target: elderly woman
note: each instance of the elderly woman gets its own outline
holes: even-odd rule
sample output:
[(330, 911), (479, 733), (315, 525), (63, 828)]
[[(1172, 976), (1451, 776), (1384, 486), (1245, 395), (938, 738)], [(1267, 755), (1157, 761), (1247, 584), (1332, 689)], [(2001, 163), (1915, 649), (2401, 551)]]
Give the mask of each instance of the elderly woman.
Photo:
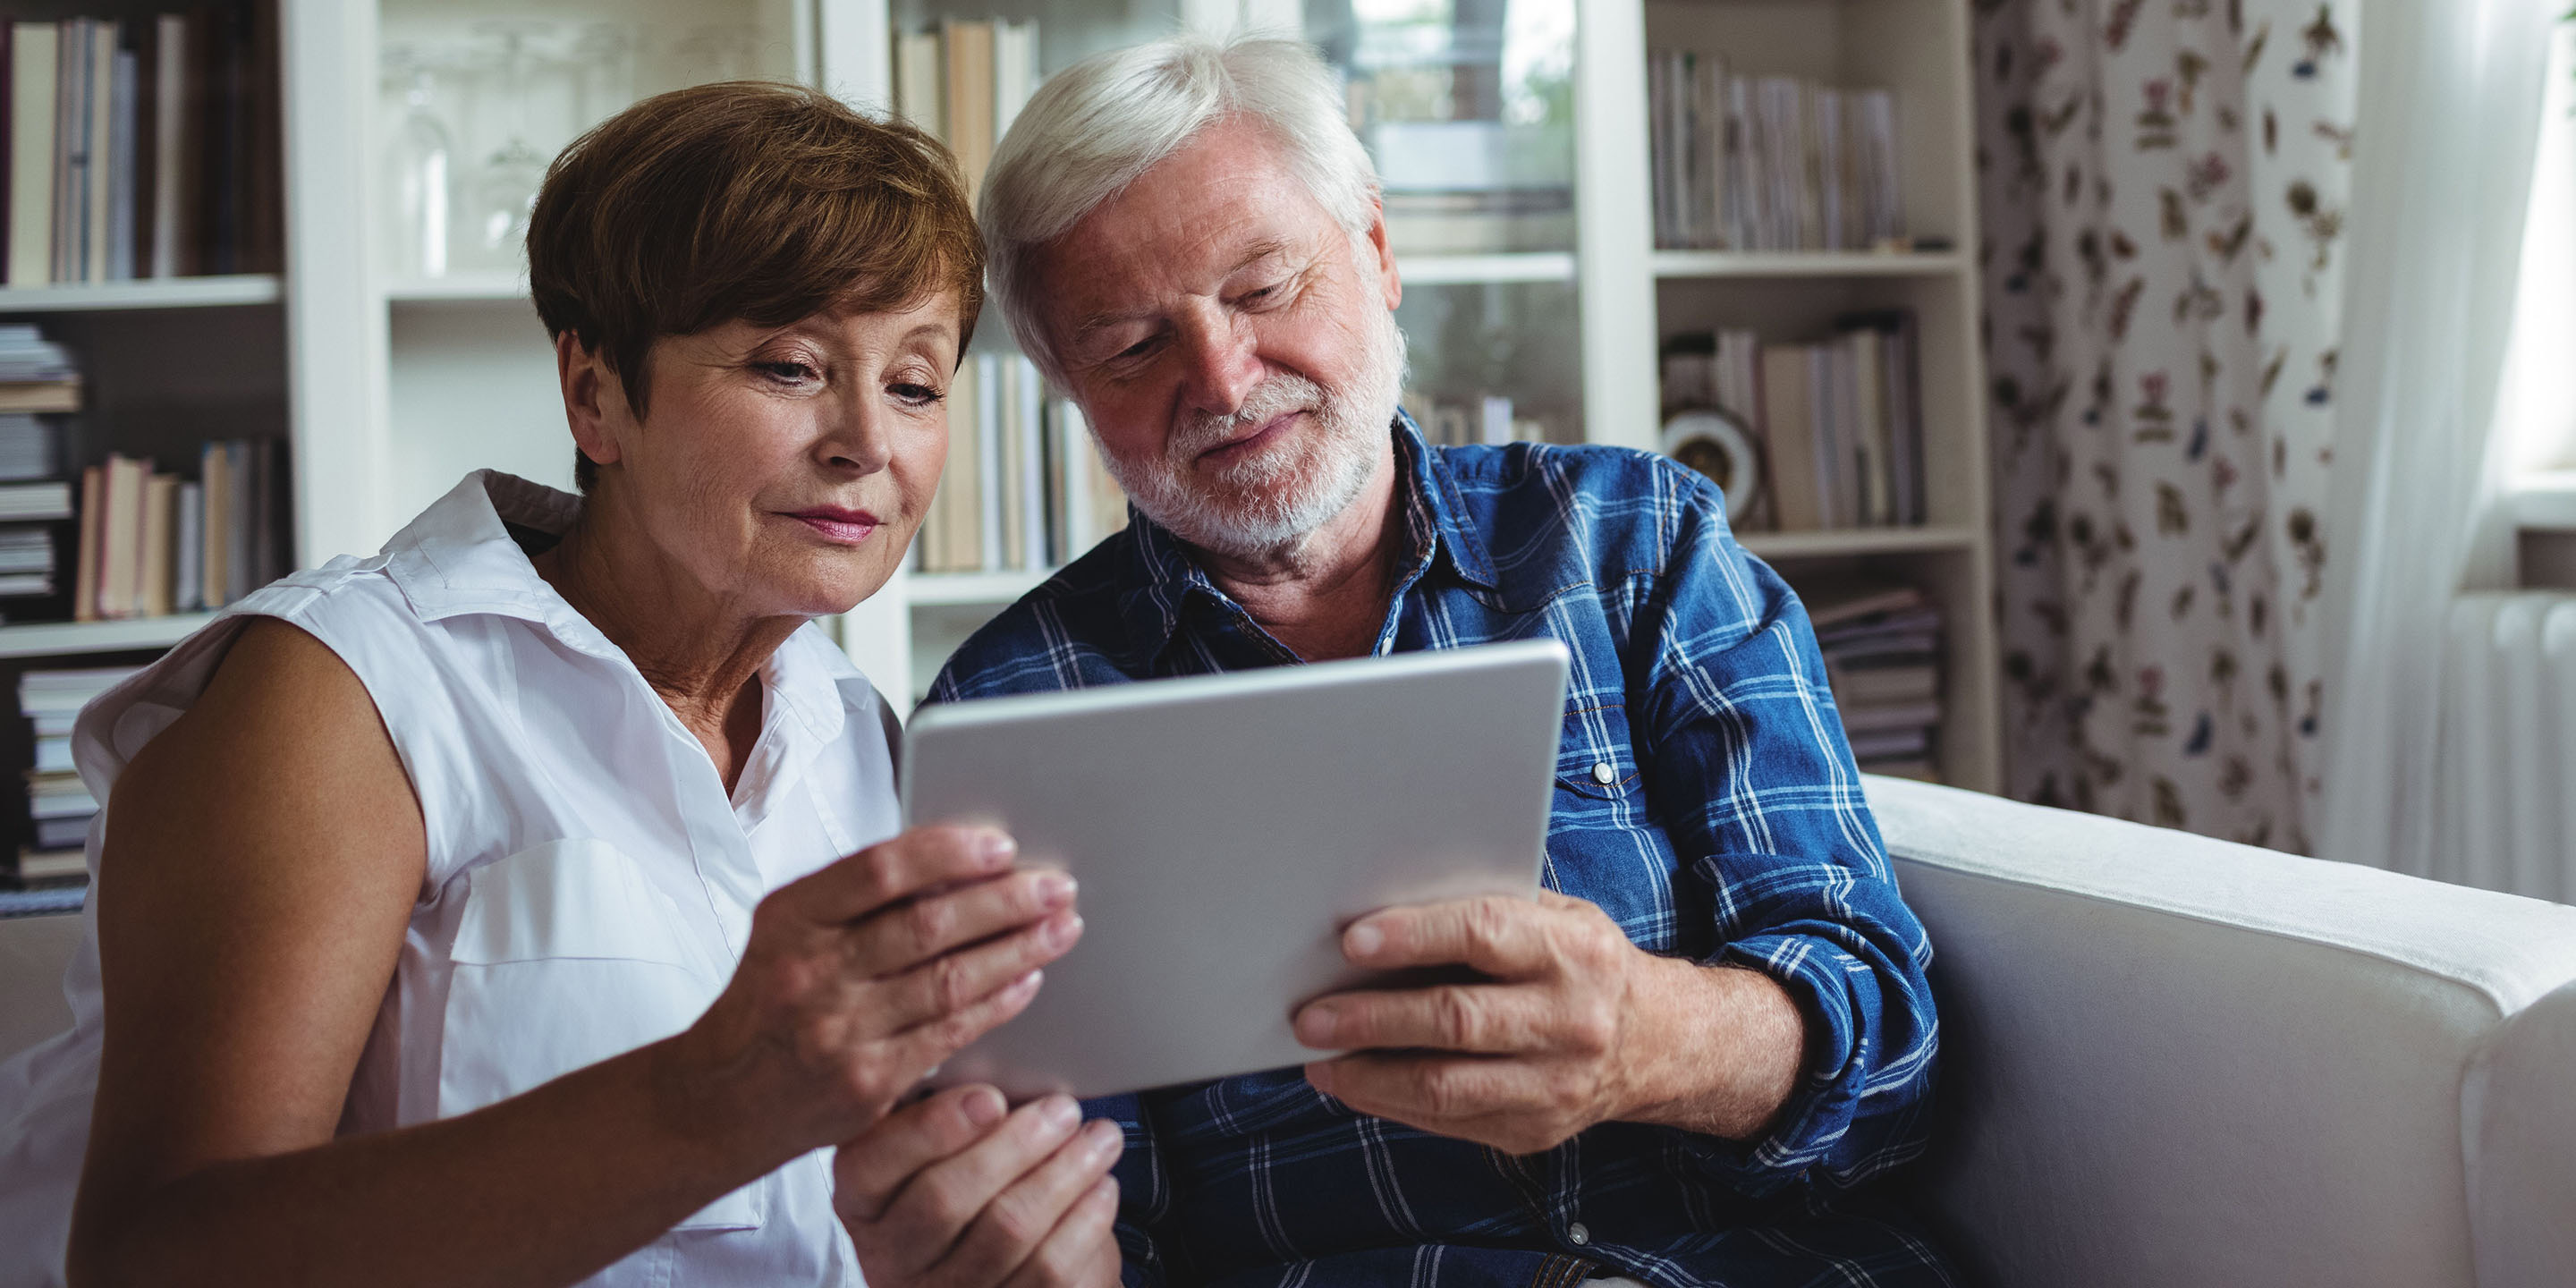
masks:
[(945, 392), (980, 307), (981, 251), (955, 167), (928, 138), (796, 87), (731, 83), (642, 102), (573, 144), (548, 173), (529, 235), (530, 273), (578, 454), (579, 498), (489, 471), (471, 475), (370, 559), (341, 558), (260, 591), (83, 714), (76, 756), (108, 819), (94, 850), (93, 932), (69, 978), (78, 1024), (0, 1075), (1, 1282), (136, 1283), (815, 1284), (1030, 1283), (1114, 1280), (1115, 1131), (1059, 1097), (1010, 1109), (990, 1087), (947, 1090), (884, 1130), (886, 1115), (940, 1060), (1021, 1009), (1080, 929), (1068, 878), (1014, 868), (1008, 837), (964, 829), (898, 830), (888, 708), (810, 619), (847, 610), (885, 583), (922, 518), (945, 459)]

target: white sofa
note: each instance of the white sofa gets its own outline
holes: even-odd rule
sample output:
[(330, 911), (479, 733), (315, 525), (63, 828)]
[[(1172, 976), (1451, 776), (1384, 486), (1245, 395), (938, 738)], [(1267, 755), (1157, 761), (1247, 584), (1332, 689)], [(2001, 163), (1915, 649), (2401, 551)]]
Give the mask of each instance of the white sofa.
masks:
[[(2321, 1288), (2569, 1288), (2576, 1267), (2576, 910), (1895, 780), (1871, 779), (1870, 791), (1907, 893), (1934, 933), (1945, 1052), (1937, 1151), (1912, 1181), (1975, 1282), (2002, 1288), (2111, 1288), (2317, 1285)], [(78, 918), (0, 920), (0, 1054), (68, 1022), (55, 983), (79, 931)]]

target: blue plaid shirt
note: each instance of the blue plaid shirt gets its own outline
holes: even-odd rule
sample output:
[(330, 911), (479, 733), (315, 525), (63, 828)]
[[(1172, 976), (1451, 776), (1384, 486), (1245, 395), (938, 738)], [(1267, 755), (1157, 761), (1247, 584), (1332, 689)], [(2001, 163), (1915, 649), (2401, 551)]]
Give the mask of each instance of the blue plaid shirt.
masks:
[[(1897, 1212), (1852, 1188), (1921, 1152), (1937, 1036), (1925, 930), (1900, 898), (1836, 716), (1806, 614), (1783, 580), (1734, 541), (1713, 487), (1668, 459), (1618, 449), (1521, 445), (1430, 449), (1403, 419), (1396, 426), (1404, 556), (1377, 653), (1553, 635), (1573, 655), (1544, 873), (1548, 886), (1598, 904), (1645, 950), (1765, 971), (1797, 1000), (1810, 1031), (1805, 1074), (1768, 1136), (1745, 1144), (1658, 1126), (1606, 1122), (1545, 1153), (1518, 1157), (1356, 1113), (1311, 1089), (1294, 1068), (1089, 1102), (1087, 1111), (1125, 1124), (1120, 1236), (1129, 1284), (1316, 1285), (1566, 1285), (1618, 1273), (1661, 1285), (1948, 1284), (1943, 1260)], [(935, 703), (1284, 664), (1299, 660), (1212, 583), (1173, 535), (1133, 514), (1129, 525), (1004, 612), (952, 656), (930, 695)]]

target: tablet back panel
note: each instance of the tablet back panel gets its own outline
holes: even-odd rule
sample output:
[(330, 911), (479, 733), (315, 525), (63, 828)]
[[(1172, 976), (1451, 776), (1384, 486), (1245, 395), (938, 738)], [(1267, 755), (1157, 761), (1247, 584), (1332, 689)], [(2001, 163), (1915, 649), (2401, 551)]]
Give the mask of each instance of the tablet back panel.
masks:
[(1288, 1018), (1301, 1001), (1365, 980), (1340, 960), (1337, 935), (1355, 917), (1392, 905), (1482, 893), (1534, 893), (1541, 868), (1568, 662), (1563, 646), (1546, 639), (963, 703), (922, 710), (906, 735), (904, 796), (907, 821), (996, 823), (1018, 838), (1024, 863), (1060, 866), (1078, 878), (1085, 937), (1052, 967), (1029, 1010), (945, 1064), (936, 1082), (993, 1081), (1016, 1098), (1059, 1089), (1094, 1096), (1299, 1064), (1317, 1056), (1292, 1038)]

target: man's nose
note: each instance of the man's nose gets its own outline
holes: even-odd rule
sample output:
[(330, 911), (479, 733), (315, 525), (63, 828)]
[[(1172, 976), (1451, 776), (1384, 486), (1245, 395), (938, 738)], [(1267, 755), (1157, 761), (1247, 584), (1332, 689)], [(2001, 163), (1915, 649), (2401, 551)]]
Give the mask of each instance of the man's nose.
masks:
[(1214, 415), (1230, 415), (1242, 407), (1263, 376), (1263, 367), (1247, 325), (1239, 317), (1221, 316), (1194, 321), (1182, 331), (1184, 361), (1186, 368), (1184, 396), (1192, 410)]

